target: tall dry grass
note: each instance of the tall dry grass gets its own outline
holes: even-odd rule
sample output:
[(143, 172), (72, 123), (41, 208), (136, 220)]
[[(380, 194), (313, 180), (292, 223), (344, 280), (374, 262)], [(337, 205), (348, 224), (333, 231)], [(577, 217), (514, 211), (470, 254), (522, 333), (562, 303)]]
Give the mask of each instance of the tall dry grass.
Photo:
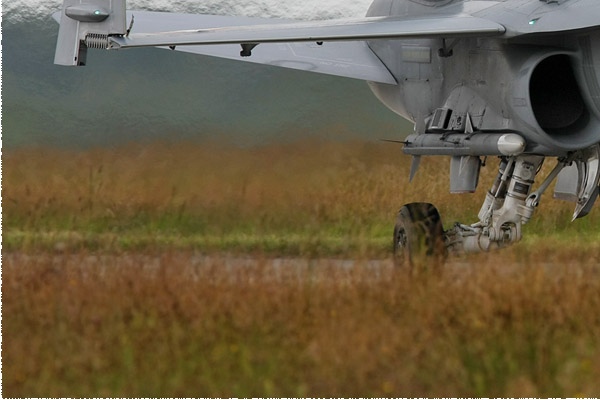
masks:
[[(414, 183), (409, 184), (410, 158), (401, 154), (401, 147), (389, 143), (332, 142), (309, 139), (294, 143), (245, 148), (216, 143), (167, 143), (139, 144), (83, 151), (45, 148), (8, 150), (3, 153), (3, 213), (4, 245), (11, 249), (64, 247), (78, 249), (85, 248), (116, 249), (164, 247), (247, 250), (300, 254), (323, 251), (335, 254), (368, 254), (372, 256), (385, 256), (389, 250), (390, 232), (397, 211), (402, 204), (414, 201), (427, 201), (438, 205), (447, 227), (457, 220), (468, 223), (474, 222), (485, 193), (496, 173), (498, 161), (490, 159), (483, 171), (479, 192), (473, 195), (449, 195), (448, 190), (448, 158), (425, 158)], [(569, 224), (573, 205), (552, 200), (547, 193), (533, 220), (525, 229), (525, 233), (536, 240), (536, 248), (554, 249), (554, 242), (568, 240), (579, 250), (600, 241), (597, 207), (588, 218)]]
[(381, 207), (397, 208), (398, 198), (426, 197), (424, 191), (435, 200), (447, 193), (443, 172), (434, 185), (432, 178), (439, 165), (425, 166), (422, 172), (424, 185), (417, 184), (413, 190), (408, 190), (406, 183), (408, 174), (406, 157), (402, 156), (400, 147), (373, 143), (337, 143), (312, 140), (290, 144), (275, 144), (263, 147), (243, 148), (217, 143), (177, 143), (133, 144), (116, 148), (75, 151), (42, 148), (14, 150), (4, 156), (5, 169), (4, 186), (10, 212), (34, 212), (40, 210), (64, 209), (76, 213), (88, 212), (95, 216), (133, 213), (140, 210), (163, 211), (181, 207), (190, 212), (202, 212), (206, 209), (235, 205), (241, 214), (271, 211), (275, 213), (314, 212), (326, 216), (377, 213)]
[(441, 274), (412, 277), (386, 263), (347, 263), (268, 260), (208, 258), (192, 253), (177, 252), (154, 255), (135, 254), (95, 255), (10, 254), (3, 259), (3, 331), (2, 360), (3, 396), (10, 397), (495, 397), (600, 397), (600, 270), (577, 262), (567, 265), (518, 264), (500, 257), (484, 263), (452, 264)]

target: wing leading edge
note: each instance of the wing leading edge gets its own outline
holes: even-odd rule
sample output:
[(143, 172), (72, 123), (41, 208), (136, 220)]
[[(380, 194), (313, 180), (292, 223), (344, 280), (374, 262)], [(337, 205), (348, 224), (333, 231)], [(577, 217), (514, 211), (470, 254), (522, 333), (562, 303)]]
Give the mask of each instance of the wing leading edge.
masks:
[(505, 28), (501, 25), (489, 20), (465, 15), (448, 17), (402, 19), (391, 17), (370, 17), (358, 19), (351, 19), (286, 23), (275, 23), (264, 25), (235, 26), (151, 33), (135, 33), (125, 37), (115, 37), (111, 39), (114, 47), (123, 48), (157, 46), (236, 44), (284, 43), (297, 42), (356, 41), (383, 39), (426, 38), (437, 37), (495, 36), (504, 34)]

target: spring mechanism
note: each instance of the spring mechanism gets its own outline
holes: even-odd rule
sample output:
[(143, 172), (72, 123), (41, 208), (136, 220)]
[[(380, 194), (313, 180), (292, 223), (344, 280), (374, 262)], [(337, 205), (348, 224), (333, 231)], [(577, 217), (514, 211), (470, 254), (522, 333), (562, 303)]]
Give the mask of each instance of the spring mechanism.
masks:
[(108, 34), (88, 33), (85, 38), (85, 43), (88, 48), (97, 49), (107, 49), (109, 46)]

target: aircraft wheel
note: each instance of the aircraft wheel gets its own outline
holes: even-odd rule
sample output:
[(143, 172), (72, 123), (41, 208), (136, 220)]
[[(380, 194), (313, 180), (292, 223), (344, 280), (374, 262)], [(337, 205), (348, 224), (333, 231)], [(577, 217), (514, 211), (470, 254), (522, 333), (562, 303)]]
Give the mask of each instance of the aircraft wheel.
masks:
[(433, 269), (441, 265), (445, 261), (447, 253), (444, 241), (444, 231), (440, 215), (436, 207), (428, 203), (411, 203), (403, 206), (398, 213), (393, 238), (394, 261), (396, 266), (408, 266), (413, 270), (426, 270)]

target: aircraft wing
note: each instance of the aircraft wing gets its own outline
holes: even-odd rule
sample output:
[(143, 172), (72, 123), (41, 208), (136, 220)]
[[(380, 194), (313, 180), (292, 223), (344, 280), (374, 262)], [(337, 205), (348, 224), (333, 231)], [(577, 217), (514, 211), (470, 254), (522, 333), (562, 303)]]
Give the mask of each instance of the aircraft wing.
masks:
[[(177, 51), (282, 67), (389, 84), (396, 84), (396, 80), (384, 65), (375, 55), (365, 42), (331, 42), (319, 47), (316, 42), (276, 43), (266, 43), (254, 49), (251, 57), (240, 57), (240, 44), (224, 44), (207, 46), (201, 45), (187, 45), (175, 44)], [(163, 32), (176, 31), (185, 27), (201, 26), (205, 29), (220, 29), (233, 26), (243, 26), (247, 28), (258, 25), (265, 26), (272, 24), (290, 24), (296, 22), (292, 20), (227, 16), (179, 14), (163, 12), (131, 11), (134, 18), (133, 32), (146, 32), (142, 36), (150, 35), (155, 38), (162, 36)], [(173, 44), (153, 43), (144, 46), (170, 46)], [(138, 34), (132, 33), (126, 40), (130, 43)], [(123, 47), (132, 47), (125, 44)]]
[[(302, 22), (286, 20), (147, 12), (132, 12), (134, 23), (131, 33), (127, 36), (110, 37), (110, 48), (157, 47), (170, 47), (181, 51), (310, 71), (396, 85), (395, 79), (367, 45), (366, 40), (438, 37), (488, 36), (504, 34), (504, 29), (502, 25), (483, 19), (469, 16), (404, 19), (385, 17)], [(251, 57), (239, 57), (242, 49), (247, 50), (246, 55)], [(193, 29), (189, 27), (202, 27)]]

